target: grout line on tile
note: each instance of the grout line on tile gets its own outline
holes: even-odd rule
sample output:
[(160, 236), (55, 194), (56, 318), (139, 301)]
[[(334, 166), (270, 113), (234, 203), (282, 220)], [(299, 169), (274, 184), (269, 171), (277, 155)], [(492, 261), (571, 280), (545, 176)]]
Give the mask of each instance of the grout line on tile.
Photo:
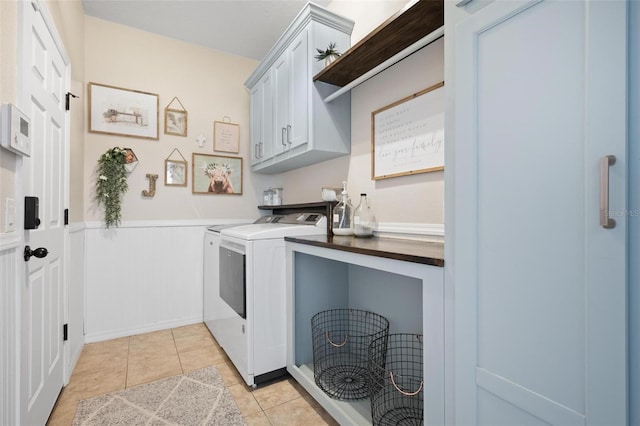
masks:
[(131, 340), (130, 335), (127, 339), (127, 355), (126, 360), (125, 377), (124, 388), (126, 389), (128, 388), (128, 384), (129, 364), (130, 350), (131, 344)]
[(177, 347), (176, 338), (174, 330), (176, 329), (172, 328), (171, 331), (171, 333), (173, 341), (177, 356), (179, 361), (182, 374), (185, 374), (185, 369), (183, 365), (183, 362), (181, 358), (181, 354)]

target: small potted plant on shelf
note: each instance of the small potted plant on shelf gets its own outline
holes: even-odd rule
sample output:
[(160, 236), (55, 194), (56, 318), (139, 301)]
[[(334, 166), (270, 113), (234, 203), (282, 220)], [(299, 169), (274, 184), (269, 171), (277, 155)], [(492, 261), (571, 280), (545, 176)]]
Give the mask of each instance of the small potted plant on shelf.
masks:
[(106, 227), (115, 226), (119, 225), (121, 218), (121, 207), (122, 195), (128, 190), (127, 173), (126, 165), (128, 158), (128, 148), (113, 147), (101, 155), (98, 161), (96, 185), (96, 197), (98, 205), (102, 204), (105, 210), (105, 214), (104, 218)]
[(336, 50), (336, 43), (330, 43), (327, 49), (323, 50), (316, 48), (318, 53), (315, 57), (318, 61), (323, 60), (325, 61), (325, 66), (328, 66), (330, 64), (342, 54)]

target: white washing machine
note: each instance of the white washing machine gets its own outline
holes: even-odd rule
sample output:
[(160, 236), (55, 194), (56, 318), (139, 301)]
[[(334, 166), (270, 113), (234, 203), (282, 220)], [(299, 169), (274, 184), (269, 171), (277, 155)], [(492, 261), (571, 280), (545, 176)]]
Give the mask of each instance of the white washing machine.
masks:
[(204, 268), (203, 275), (204, 279), (203, 304), (204, 322), (213, 334), (213, 320), (224, 310), (225, 305), (220, 303), (219, 292), (219, 246), (221, 237), (220, 232), (224, 229), (249, 224), (245, 222), (246, 223), (225, 224), (210, 226), (205, 233), (204, 240)]
[[(318, 213), (294, 213), (286, 215), (274, 215), (262, 217), (252, 224), (230, 227), (220, 230), (219, 236), (207, 235), (205, 242), (205, 322), (220, 345), (225, 351), (247, 384), (253, 386), (272, 379), (286, 373), (286, 335), (285, 302), (286, 273), (285, 236), (318, 235), (327, 233), (326, 217)], [(215, 245), (218, 237), (217, 259), (213, 258), (216, 250), (206, 250), (207, 240)]]

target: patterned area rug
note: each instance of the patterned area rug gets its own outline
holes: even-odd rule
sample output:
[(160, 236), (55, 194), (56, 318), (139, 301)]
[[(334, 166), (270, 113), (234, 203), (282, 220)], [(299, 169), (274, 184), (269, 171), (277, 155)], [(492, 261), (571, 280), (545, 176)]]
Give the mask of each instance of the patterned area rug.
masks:
[(215, 367), (207, 367), (184, 375), (171, 377), (118, 392), (99, 396), (79, 402), (73, 424), (74, 426), (97, 425), (105, 426), (110, 425), (183, 425), (187, 426), (200, 425), (246, 425), (244, 419)]

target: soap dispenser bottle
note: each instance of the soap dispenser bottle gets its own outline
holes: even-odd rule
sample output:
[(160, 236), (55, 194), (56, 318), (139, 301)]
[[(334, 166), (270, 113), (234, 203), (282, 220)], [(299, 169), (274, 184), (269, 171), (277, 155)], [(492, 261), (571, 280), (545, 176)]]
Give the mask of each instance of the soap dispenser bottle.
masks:
[(356, 237), (372, 237), (375, 229), (377, 228), (377, 222), (369, 204), (366, 193), (362, 193), (359, 205), (355, 208), (353, 221), (354, 225), (353, 231)]
[(332, 229), (334, 235), (353, 235), (353, 223), (352, 219), (353, 209), (346, 188), (346, 181), (343, 181), (343, 189), (339, 203), (333, 208), (333, 220)]

